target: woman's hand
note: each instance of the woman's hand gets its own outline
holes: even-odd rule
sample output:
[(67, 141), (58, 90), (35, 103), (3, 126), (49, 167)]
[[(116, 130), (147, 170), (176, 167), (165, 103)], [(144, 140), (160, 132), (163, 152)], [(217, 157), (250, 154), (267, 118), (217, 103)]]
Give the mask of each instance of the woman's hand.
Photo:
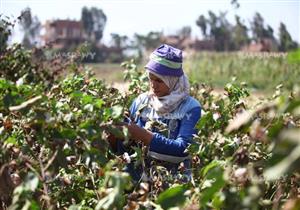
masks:
[[(129, 134), (129, 138), (136, 141), (142, 141), (145, 145), (149, 145), (153, 137), (153, 136), (152, 132), (140, 127), (134, 123), (125, 123), (121, 122), (123, 123), (119, 123), (116, 125), (114, 125), (114, 129), (117, 129), (118, 129), (121, 134), (122, 131), (124, 126), (125, 127), (128, 129)], [(116, 137), (115, 135), (108, 131), (108, 138), (107, 138), (112, 147), (115, 147), (116, 145), (116, 138), (120, 139), (124, 139), (124, 136), (120, 137), (122, 136)], [(115, 131), (116, 134), (116, 130)]]
[(140, 141), (144, 142), (145, 145), (149, 145), (153, 137), (153, 133), (145, 129), (140, 127), (134, 123), (129, 123), (131, 124), (125, 124), (124, 127), (125, 125), (128, 129), (130, 135), (129, 137), (134, 140), (136, 141)]
[(145, 129), (140, 127), (134, 123), (133, 122), (127, 123), (121, 122), (123, 123), (120, 123), (116, 126), (120, 129), (118, 130), (122, 130), (122, 127), (127, 127), (129, 134), (129, 138), (136, 141), (142, 141), (145, 145), (149, 145), (153, 137), (153, 133)]

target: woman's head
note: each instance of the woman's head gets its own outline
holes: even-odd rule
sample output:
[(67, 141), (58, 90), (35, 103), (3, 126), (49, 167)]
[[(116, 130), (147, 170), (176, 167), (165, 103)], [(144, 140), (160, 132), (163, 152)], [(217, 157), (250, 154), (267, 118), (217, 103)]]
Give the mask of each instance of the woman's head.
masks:
[(180, 77), (184, 75), (182, 67), (182, 51), (171, 46), (164, 44), (154, 50), (150, 56), (150, 60), (145, 67), (148, 71), (149, 78), (150, 82), (150, 87), (152, 91), (156, 96), (160, 97), (168, 95), (173, 91), (176, 86), (176, 83), (178, 83)]
[(182, 62), (182, 51), (169, 45), (163, 44), (151, 53), (149, 62), (146, 64), (145, 68), (150, 72), (152, 72), (160, 75), (169, 76), (179, 77), (183, 75)]
[(149, 78), (151, 91), (157, 96), (160, 97), (168, 95), (175, 89), (178, 84), (180, 77), (172, 76), (160, 75), (156, 73), (152, 72), (148, 72), (148, 76)]
[(153, 52), (150, 57), (150, 60), (145, 67), (148, 72), (150, 83), (150, 94), (151, 98), (150, 103), (155, 110), (159, 113), (166, 113), (170, 112), (176, 108), (189, 94), (189, 83), (187, 78), (183, 72), (182, 65), (182, 51), (168, 45), (162, 45)]
[(154, 74), (155, 73), (149, 73), (148, 77), (149, 77), (151, 91), (158, 97), (162, 97), (170, 94), (170, 88), (168, 86), (159, 76)]

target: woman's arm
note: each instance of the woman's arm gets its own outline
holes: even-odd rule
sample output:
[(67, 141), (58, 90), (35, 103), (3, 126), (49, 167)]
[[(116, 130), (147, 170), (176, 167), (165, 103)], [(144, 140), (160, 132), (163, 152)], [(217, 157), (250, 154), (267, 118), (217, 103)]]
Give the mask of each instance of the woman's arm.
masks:
[(180, 162), (189, 155), (184, 152), (189, 144), (192, 143), (193, 134), (196, 134), (195, 126), (200, 118), (201, 112), (201, 107), (196, 107), (186, 113), (185, 117), (181, 120), (180, 125), (179, 132), (176, 139), (171, 139), (164, 136), (158, 133), (153, 133), (153, 137), (150, 143), (149, 152), (150, 156), (152, 156), (158, 159), (176, 163)]
[(139, 106), (142, 102), (144, 100), (145, 100), (146, 95), (145, 93), (140, 95), (134, 100), (129, 109), (131, 119), (127, 117), (124, 120), (124, 122), (119, 124), (120, 125), (125, 126), (128, 128), (130, 137), (132, 139), (138, 141), (138, 140), (144, 142), (145, 145), (149, 145), (153, 137), (153, 133), (143, 128), (142, 125), (137, 124), (132, 122), (133, 118), (136, 118), (136, 112), (138, 112)]
[(176, 139), (167, 138), (159, 133), (151, 132), (133, 123), (126, 125), (128, 127), (130, 135), (132, 139), (137, 140), (143, 141), (145, 145), (149, 145), (149, 151), (150, 155), (162, 160), (165, 160), (171, 162), (181, 162), (183, 158), (188, 155), (184, 152), (188, 145), (190, 144), (194, 134), (196, 133), (195, 126), (199, 119), (201, 114), (201, 107), (196, 107), (191, 110), (185, 114), (184, 118), (181, 120), (180, 125), (179, 132)]
[(135, 124), (133, 123), (131, 123), (127, 125), (127, 129), (128, 128), (130, 134), (130, 138), (137, 141), (137, 140), (141, 141), (146, 145), (148, 146), (153, 138), (153, 133), (143, 128), (142, 128)]

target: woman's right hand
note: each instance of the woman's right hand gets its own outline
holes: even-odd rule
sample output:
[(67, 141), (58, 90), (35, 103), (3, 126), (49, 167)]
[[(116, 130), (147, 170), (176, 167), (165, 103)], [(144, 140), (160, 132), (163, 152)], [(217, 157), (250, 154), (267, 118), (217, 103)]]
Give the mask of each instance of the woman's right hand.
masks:
[(104, 137), (105, 139), (109, 144), (114, 151), (116, 151), (117, 147), (117, 140), (121, 140), (121, 142), (124, 138), (122, 130), (122, 127), (119, 125), (108, 125), (102, 128), (104, 128), (105, 137)]

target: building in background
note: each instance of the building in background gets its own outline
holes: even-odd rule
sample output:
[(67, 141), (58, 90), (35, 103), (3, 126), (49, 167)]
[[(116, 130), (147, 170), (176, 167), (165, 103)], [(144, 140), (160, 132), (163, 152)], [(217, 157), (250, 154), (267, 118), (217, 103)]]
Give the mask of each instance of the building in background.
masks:
[(77, 45), (84, 42), (86, 39), (85, 32), (84, 34), (83, 26), (81, 21), (69, 20), (55, 20), (51, 21), (46, 21), (46, 24), (44, 25), (45, 29), (45, 33), (43, 36), (43, 40), (44, 44), (51, 43), (53, 47), (54, 48), (58, 49), (69, 48)]
[(242, 47), (241, 50), (241, 51), (250, 52), (270, 52), (279, 50), (277, 49), (278, 47), (275, 41), (271, 39), (265, 38), (263, 39), (262, 39), (258, 42), (253, 42), (248, 45)]

